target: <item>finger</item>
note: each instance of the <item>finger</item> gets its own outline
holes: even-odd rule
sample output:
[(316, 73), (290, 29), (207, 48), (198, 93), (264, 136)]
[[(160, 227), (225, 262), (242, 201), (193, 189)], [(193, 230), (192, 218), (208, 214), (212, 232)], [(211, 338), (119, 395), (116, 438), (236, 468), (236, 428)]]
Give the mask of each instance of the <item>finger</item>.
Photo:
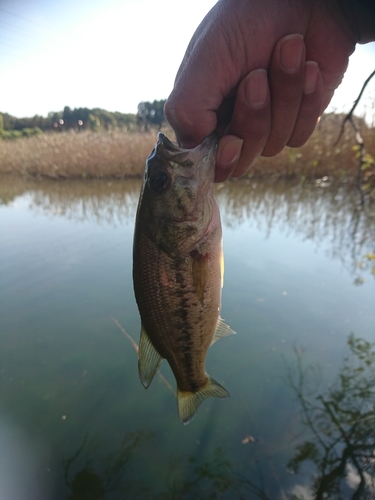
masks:
[(242, 146), (243, 140), (235, 136), (231, 135), (225, 135), (220, 139), (218, 147), (217, 156), (215, 176), (215, 182), (223, 182), (227, 180), (231, 175), (236, 166), (241, 153)]
[(189, 91), (181, 92), (174, 90), (169, 97), (165, 105), (164, 112), (167, 120), (175, 132), (179, 145), (185, 148), (191, 148), (195, 147), (216, 128), (217, 118), (215, 111), (213, 109), (209, 109), (197, 99), (188, 96)]
[(267, 72), (263, 69), (259, 69), (253, 71), (243, 79), (238, 88), (232, 119), (228, 132), (242, 140), (241, 154), (229, 164), (224, 162), (219, 148), (217, 159), (217, 173), (218, 177), (240, 176), (247, 172), (256, 159), (260, 156), (267, 141), (271, 125), (271, 108)]
[(265, 156), (273, 156), (280, 152), (288, 142), (293, 132), (298, 115), (303, 95), (305, 59), (305, 47), (302, 35), (294, 34), (283, 38), (276, 44), (271, 62), (270, 77), (270, 85), (272, 108), (272, 126), (268, 140), (262, 154)]
[(315, 128), (322, 110), (324, 91), (323, 81), (321, 73), (317, 63), (313, 61), (307, 61), (305, 67), (305, 76), (304, 93), (299, 112), (293, 132), (287, 144), (289, 147), (300, 147), (306, 142), (313, 132)]

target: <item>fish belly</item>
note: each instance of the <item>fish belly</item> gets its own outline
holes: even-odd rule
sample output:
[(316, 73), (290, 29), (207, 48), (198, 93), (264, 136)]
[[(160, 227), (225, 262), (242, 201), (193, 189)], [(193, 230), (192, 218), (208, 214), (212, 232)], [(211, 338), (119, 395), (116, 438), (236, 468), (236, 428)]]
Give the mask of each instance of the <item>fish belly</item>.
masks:
[[(143, 328), (146, 332), (152, 344), (161, 357), (167, 359), (175, 376), (179, 391), (194, 392), (207, 383), (207, 376), (205, 372), (205, 360), (207, 351), (212, 341), (218, 322), (221, 296), (220, 241), (216, 252), (209, 244), (173, 259), (159, 249), (144, 235), (140, 235), (139, 242), (134, 257), (134, 284), (136, 298), (140, 312)], [(204, 275), (200, 281), (200, 273)]]

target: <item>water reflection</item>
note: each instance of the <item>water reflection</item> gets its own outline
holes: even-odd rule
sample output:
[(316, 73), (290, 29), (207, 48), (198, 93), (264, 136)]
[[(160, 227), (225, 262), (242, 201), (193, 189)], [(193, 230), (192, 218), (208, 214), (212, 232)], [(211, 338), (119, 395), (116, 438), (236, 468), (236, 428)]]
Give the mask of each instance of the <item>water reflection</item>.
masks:
[[(195, 456), (184, 457), (168, 469), (164, 484), (164, 490), (158, 493), (145, 484), (134, 483), (127, 473), (126, 468), (131, 459), (133, 449), (144, 441), (151, 439), (152, 434), (137, 433), (126, 435), (119, 448), (101, 459), (99, 448), (99, 443), (91, 440), (88, 433), (83, 439), (81, 444), (72, 457), (63, 460), (64, 479), (69, 491), (69, 500), (103, 500), (110, 497), (117, 498), (129, 498), (161, 500), (179, 500), (198, 499), (202, 500), (224, 498), (247, 499), (250, 492), (262, 499), (269, 499), (263, 487), (258, 485), (236, 471), (231, 462), (226, 456), (222, 448), (217, 447), (209, 459), (200, 463)], [(176, 478), (178, 469), (184, 470), (184, 479)], [(73, 468), (76, 472), (72, 473)]]
[(333, 498), (372, 499), (375, 494), (375, 344), (351, 334), (348, 339), (349, 354), (345, 359), (332, 385), (321, 394), (311, 386), (316, 384), (317, 369), (307, 369), (303, 367), (303, 360), (301, 352), (297, 351), (297, 366), (294, 374), (289, 370), (289, 383), (299, 401), (303, 424), (310, 432), (309, 439), (298, 446), (294, 456), (287, 465), (294, 473), (298, 473), (306, 461), (312, 464), (310, 491), (313, 498), (317, 500)]
[[(256, 185), (252, 181), (227, 183), (217, 187), (226, 236), (227, 268), (224, 305), (226, 318), (238, 333), (237, 337), (211, 349), (208, 369), (222, 376), (232, 395), (226, 406), (219, 409), (210, 401), (189, 428), (182, 428), (175, 416), (175, 398), (167, 382), (174, 380), (167, 367), (162, 367), (165, 378), (146, 391), (139, 385), (136, 348), (120, 331), (122, 324), (137, 342), (139, 338), (139, 320), (131, 284), (131, 240), (140, 182), (15, 181), (0, 179), (2, 233), (0, 240), (0, 428), (0, 485), (7, 498), (76, 498), (94, 487), (100, 498), (185, 499), (196, 498), (313, 500), (320, 489), (323, 498), (371, 497), (371, 482), (374, 476), (374, 345), (352, 338), (347, 359), (341, 364), (347, 335), (352, 330), (374, 342), (374, 282), (370, 282), (374, 248), (374, 208), (358, 211), (356, 194), (344, 186)], [(304, 345), (305, 351), (286, 381), (283, 356), (289, 366), (295, 360), (293, 345)], [(322, 384), (318, 387), (306, 366), (318, 360), (322, 365)], [(350, 279), (339, 264), (321, 254), (340, 259), (351, 273)], [(351, 283), (359, 277), (368, 283), (363, 287), (353, 287)], [(34, 485), (41, 485), (37, 494), (30, 494)], [(299, 406), (306, 434), (302, 434)]]
[[(304, 240), (311, 240), (319, 247), (323, 247), (330, 257), (340, 259), (346, 268), (354, 277), (354, 284), (361, 285), (375, 275), (375, 205), (367, 205), (363, 211), (358, 204), (358, 197), (356, 191), (344, 185), (334, 185), (323, 188), (315, 184), (297, 184), (281, 182), (267, 184), (244, 180), (244, 181), (230, 182), (217, 186), (217, 197), (221, 210), (223, 222), (227, 227), (237, 227), (246, 223), (255, 224), (268, 237), (276, 227), (288, 235), (297, 235)], [(60, 215), (70, 220), (80, 221), (91, 220), (116, 226), (119, 223), (133, 223), (133, 216), (139, 198), (140, 181), (132, 180), (107, 182), (98, 180), (82, 181), (62, 181), (58, 182), (44, 179), (26, 181), (5, 176), (0, 183), (0, 202), (8, 204), (26, 192), (30, 197), (30, 210), (51, 215)]]
[(29, 204), (32, 211), (49, 215), (58, 215), (73, 221), (92, 221), (98, 223), (105, 223), (113, 226), (119, 223), (133, 222), (134, 208), (138, 201), (140, 185), (139, 180), (128, 180), (124, 182), (115, 181), (111, 182), (94, 180), (56, 181), (44, 179), (34, 180), (25, 180), (6, 176), (0, 179), (0, 204), (11, 204), (16, 198), (26, 194), (30, 197)]
[(64, 472), (64, 481), (70, 492), (69, 500), (102, 500), (112, 492), (125, 494), (128, 499), (133, 488), (131, 479), (126, 475), (126, 467), (131, 460), (133, 451), (139, 446), (148, 441), (152, 438), (152, 433), (140, 432), (127, 433), (120, 442), (117, 449), (109, 453), (103, 457), (100, 449), (102, 445), (98, 439), (90, 438), (89, 434), (85, 435), (80, 445), (72, 456), (63, 460), (62, 464)]
[[(103, 459), (103, 464), (98, 464), (98, 458), (100, 454), (97, 449), (97, 443), (90, 443), (88, 434), (84, 438), (81, 445), (72, 457), (63, 461), (65, 483), (70, 492), (69, 500), (102, 500), (112, 495), (116, 498), (131, 498), (163, 500), (222, 498), (222, 494), (230, 494), (232, 498), (245, 498), (244, 494), (246, 481), (233, 471), (232, 463), (224, 456), (222, 449), (218, 447), (211, 458), (206, 462), (199, 464), (194, 456), (180, 461), (171, 468), (165, 483), (165, 490), (157, 494), (145, 484), (135, 484), (126, 473), (126, 466), (130, 460), (132, 448), (138, 445), (144, 438), (148, 439), (153, 436), (139, 436), (130, 435), (126, 437), (121, 447)], [(76, 465), (81, 455), (85, 455), (85, 466), (79, 469), (72, 478), (71, 468)], [(174, 471), (177, 467), (184, 470), (186, 478), (181, 481), (175, 479)]]
[[(285, 500), (362, 499), (374, 499), (375, 488), (375, 344), (350, 334), (347, 343), (349, 352), (329, 387), (320, 393), (318, 388), (323, 385), (322, 366), (305, 366), (303, 352), (295, 348), (296, 363), (287, 367), (286, 383), (291, 388), (298, 400), (302, 422), (308, 435), (308, 439), (296, 447), (294, 454), (285, 465), (291, 479), (286, 486), (281, 484), (286, 478), (280, 479), (270, 456), (266, 457), (259, 447), (252, 448), (240, 470), (221, 447), (217, 446), (204, 461), (198, 456), (184, 454), (172, 464), (165, 463), (166, 467), (162, 491), (156, 492), (152, 486), (133, 481), (126, 469), (132, 460), (135, 449), (155, 439), (155, 433), (135, 432), (126, 434), (116, 449), (103, 457), (100, 451), (100, 442), (86, 435), (73, 455), (62, 462), (65, 483), (71, 494), (70, 499), (91, 500), (112, 498), (135, 498), (165, 500), (212, 499), (224, 498), (273, 500), (280, 497)], [(253, 444), (255, 439), (243, 440), (243, 444)]]
[(295, 184), (279, 182), (271, 185), (263, 183), (259, 184), (249, 181), (228, 183), (219, 191), (218, 198), (222, 211), (223, 222), (229, 226), (236, 227), (250, 219), (269, 236), (275, 227), (282, 230), (289, 235), (294, 233), (306, 240), (312, 240), (318, 247), (325, 246), (330, 257), (339, 258), (350, 272), (354, 274), (358, 284), (364, 283), (369, 274), (375, 274), (368, 255), (373, 256), (375, 248), (375, 206), (368, 206), (362, 211), (359, 206), (357, 193), (344, 185), (335, 185), (324, 188), (309, 184)]

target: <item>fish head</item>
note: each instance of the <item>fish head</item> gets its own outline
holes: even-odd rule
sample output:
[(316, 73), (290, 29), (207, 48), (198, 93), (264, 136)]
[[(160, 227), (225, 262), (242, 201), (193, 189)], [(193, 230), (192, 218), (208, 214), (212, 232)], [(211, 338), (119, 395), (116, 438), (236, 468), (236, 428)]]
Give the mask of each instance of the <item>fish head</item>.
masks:
[(171, 257), (175, 257), (194, 248), (195, 243), (201, 239), (207, 231), (214, 213), (217, 208), (213, 192), (215, 169), (215, 157), (218, 140), (216, 135), (212, 135), (207, 138), (197, 147), (193, 149), (184, 149), (173, 143), (163, 134), (159, 132), (157, 143), (146, 162), (145, 176), (141, 194), (137, 217), (137, 222), (142, 224), (143, 230), (154, 243)]

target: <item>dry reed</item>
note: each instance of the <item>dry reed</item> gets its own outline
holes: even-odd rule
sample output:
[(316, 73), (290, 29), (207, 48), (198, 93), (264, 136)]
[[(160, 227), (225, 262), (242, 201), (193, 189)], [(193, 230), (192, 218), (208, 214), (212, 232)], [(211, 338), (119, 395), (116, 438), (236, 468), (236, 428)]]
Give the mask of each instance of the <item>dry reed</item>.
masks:
[[(336, 145), (344, 115), (327, 114), (322, 116), (321, 121), (312, 135), (305, 145), (299, 148), (286, 148), (276, 156), (271, 158), (261, 157), (251, 169), (248, 174), (248, 178), (257, 178), (266, 177), (271, 179), (288, 178), (304, 178), (317, 179), (325, 176), (337, 180), (356, 180), (359, 162), (356, 152), (356, 145), (354, 133), (349, 123), (346, 124), (343, 135)], [(367, 153), (375, 159), (375, 128), (370, 128), (366, 126), (363, 120), (359, 119), (358, 123)]]
[(0, 142), (0, 173), (15, 173), (27, 176), (40, 176), (54, 178), (119, 178), (140, 176), (144, 168), (145, 160), (151, 151), (155, 143), (156, 133), (132, 133), (119, 129), (111, 131), (98, 133), (87, 131), (78, 132), (47, 133), (32, 137)]
[[(47, 133), (37, 136), (9, 141), (4, 140), (0, 142), (0, 173), (15, 173), (27, 176), (38, 176), (54, 178), (116, 178), (139, 177), (143, 175), (145, 160), (153, 148), (156, 138), (156, 130), (146, 133), (137, 132), (133, 133), (119, 129), (107, 132), (92, 132), (86, 131), (78, 132)], [(261, 157), (246, 175), (251, 178), (265, 177), (269, 179), (290, 178), (320, 178), (326, 175), (332, 179), (355, 180), (358, 169), (358, 159), (353, 148), (355, 144), (354, 133), (348, 123), (339, 144), (335, 145), (344, 115), (323, 115), (321, 122), (310, 139), (303, 147), (294, 149), (286, 148), (277, 156), (270, 158)], [(358, 120), (367, 152), (375, 158), (375, 127), (367, 128), (363, 120)], [(173, 140), (174, 136), (170, 129), (164, 132)]]

